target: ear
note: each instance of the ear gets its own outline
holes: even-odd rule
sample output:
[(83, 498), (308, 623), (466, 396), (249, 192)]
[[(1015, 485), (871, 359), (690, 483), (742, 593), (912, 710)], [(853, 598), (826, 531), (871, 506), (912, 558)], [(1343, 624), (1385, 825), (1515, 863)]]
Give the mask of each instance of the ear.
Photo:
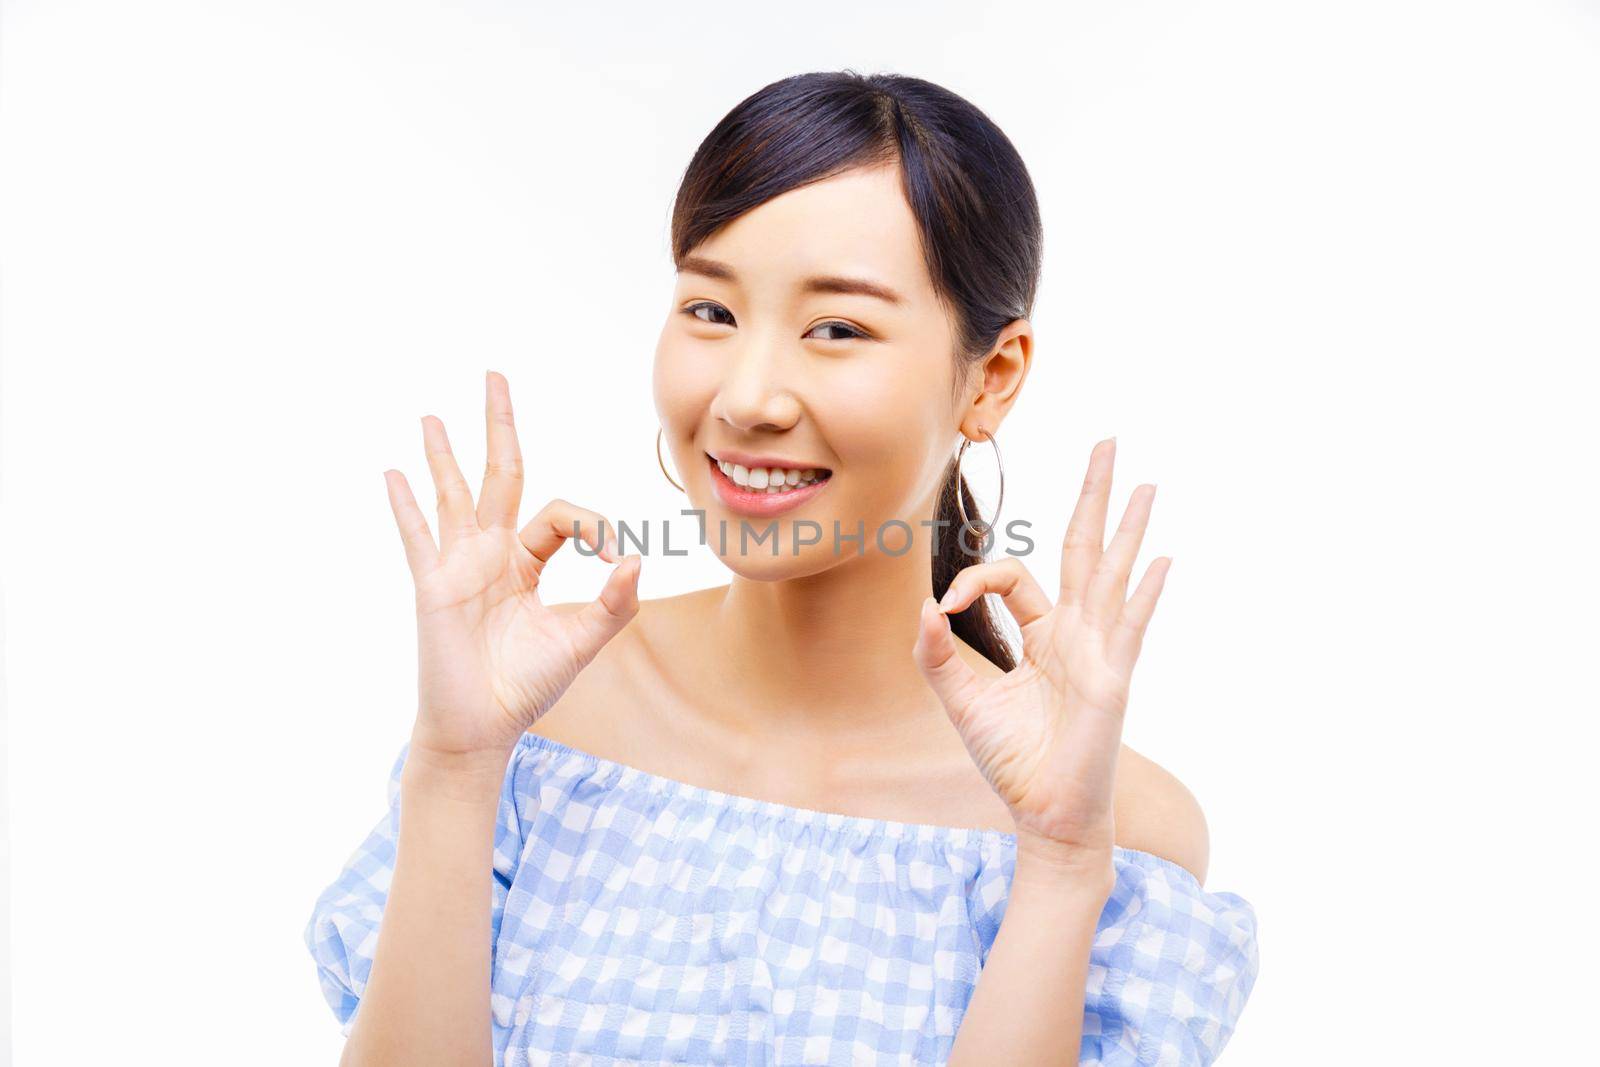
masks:
[(1031, 364), (1032, 330), (1028, 319), (1017, 319), (1007, 325), (998, 335), (990, 353), (969, 370), (973, 384), (964, 410), (961, 414), (960, 432), (975, 443), (982, 443), (985, 439), (981, 430), (995, 433), (1018, 396)]

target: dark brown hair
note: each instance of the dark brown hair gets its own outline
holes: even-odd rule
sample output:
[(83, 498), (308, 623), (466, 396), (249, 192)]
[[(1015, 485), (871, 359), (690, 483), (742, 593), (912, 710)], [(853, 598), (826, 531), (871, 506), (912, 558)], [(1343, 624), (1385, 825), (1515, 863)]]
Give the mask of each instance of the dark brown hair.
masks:
[[(955, 324), (958, 391), (1005, 326), (1032, 313), (1042, 260), (1042, 221), (1030, 175), (1012, 143), (986, 115), (962, 97), (923, 79), (889, 74), (864, 75), (847, 71), (798, 74), (769, 84), (737, 104), (702, 141), (686, 169), (673, 208), (670, 247), (675, 265), (726, 223), (782, 193), (859, 167), (898, 163), (907, 200), (920, 230), (922, 250), (934, 288)], [(982, 528), (962, 535), (957, 493), (975, 523), (980, 522), (975, 500), (951, 459), (935, 508), (938, 551), (933, 559), (932, 592), (940, 598), (960, 569), (981, 561)], [(950, 618), (954, 633), (1006, 671), (1015, 667), (1015, 653), (984, 597)]]

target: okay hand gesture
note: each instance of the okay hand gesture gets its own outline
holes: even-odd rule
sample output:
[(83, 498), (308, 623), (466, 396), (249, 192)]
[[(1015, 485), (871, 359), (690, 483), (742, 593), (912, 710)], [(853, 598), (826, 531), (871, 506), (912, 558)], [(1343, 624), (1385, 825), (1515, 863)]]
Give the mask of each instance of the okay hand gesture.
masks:
[[(941, 603), (925, 599), (914, 658), (945, 707), (979, 769), (1016, 817), (1019, 847), (1038, 848), (1109, 871), (1113, 841), (1113, 784), (1132, 672), (1171, 561), (1165, 556), (1152, 562), (1131, 598), (1125, 600), (1129, 577), (1149, 517), (1155, 485), (1137, 486), (1111, 544), (1102, 551), (1115, 447), (1114, 438), (1097, 443), (1063, 544), (1060, 597), (1054, 604), (1016, 557), (969, 566), (956, 575)], [(982, 594), (998, 593), (1021, 628), (1023, 647), (1020, 662), (1003, 677), (980, 677), (958, 656), (946, 612), (963, 610)]]
[(559, 499), (550, 501), (519, 533), (516, 526), (524, 473), (505, 377), (490, 371), (486, 380), (487, 466), (477, 507), (450, 448), (442, 421), (427, 415), (422, 420), (428, 461), (436, 491), (440, 537), (437, 546), (401, 472), (385, 471), (389, 497), (415, 583), (419, 649), (419, 704), (412, 749), (451, 758), (485, 757), (502, 764), (523, 733), (554, 704), (579, 673), (637, 612), (641, 557), (629, 556), (614, 568), (598, 598), (575, 612), (554, 612), (541, 601), (538, 590), (542, 569), (574, 530), (608, 562), (617, 562), (614, 538), (604, 537), (602, 516)]

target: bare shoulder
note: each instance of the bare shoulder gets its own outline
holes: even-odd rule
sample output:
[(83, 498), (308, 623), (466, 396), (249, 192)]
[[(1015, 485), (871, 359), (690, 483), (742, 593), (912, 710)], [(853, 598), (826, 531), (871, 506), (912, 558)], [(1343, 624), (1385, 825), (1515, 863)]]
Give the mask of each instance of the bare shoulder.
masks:
[[(680, 621), (691, 611), (697, 610), (718, 599), (726, 592), (726, 586), (704, 588), (666, 597), (641, 599), (639, 611), (635, 618), (623, 632), (640, 627)], [(569, 614), (582, 610), (590, 602), (576, 601), (555, 603), (548, 605), (549, 610), (561, 614)]]
[[(646, 746), (637, 709), (650, 706), (660, 698), (656, 662), (661, 646), (676, 634), (700, 632), (691, 622), (698, 612), (721, 597), (722, 586), (672, 596), (641, 600), (639, 610), (631, 622), (602, 647), (594, 659), (529, 731), (590, 751), (617, 749), (621, 756), (636, 756), (634, 748)], [(588, 602), (551, 603), (548, 609), (557, 614), (573, 614), (584, 609)], [(628, 728), (618, 729), (617, 715), (628, 715)]]
[(1177, 777), (1154, 761), (1124, 745), (1119, 755), (1115, 803), (1116, 843), (1125, 848), (1151, 853), (1188, 869), (1203, 886), (1209, 861), (1209, 831), (1203, 811), (1197, 799)]
[[(719, 588), (711, 588), (672, 596), (640, 600), (639, 609), (634, 618), (600, 650), (595, 660), (580, 676), (609, 674), (616, 668), (631, 661), (630, 654), (655, 645), (666, 635), (681, 632), (694, 614), (723, 591)], [(589, 602), (556, 602), (547, 606), (556, 614), (574, 614), (586, 608)]]

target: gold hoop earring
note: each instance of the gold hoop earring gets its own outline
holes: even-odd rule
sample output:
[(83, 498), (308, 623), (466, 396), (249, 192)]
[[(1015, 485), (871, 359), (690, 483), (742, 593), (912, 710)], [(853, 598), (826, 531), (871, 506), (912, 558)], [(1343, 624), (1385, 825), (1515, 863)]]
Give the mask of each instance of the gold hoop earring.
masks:
[[(964, 526), (970, 529), (976, 529), (971, 522), (965, 510), (963, 495), (961, 491), (961, 465), (964, 454), (971, 442), (971, 438), (964, 438), (956, 457), (956, 496), (958, 507)], [(989, 431), (980, 426), (977, 430), (986, 437), (994, 449), (999, 471), (999, 486), (995, 512), (994, 523), (998, 522), (1002, 507), (1005, 481), (1003, 462), (997, 442)], [(985, 523), (981, 528), (987, 532), (994, 529), (993, 523)]]
[(686, 492), (684, 486), (678, 483), (668, 472), (663, 459), (661, 449), (662, 429), (658, 428), (658, 432), (656, 440), (656, 453), (659, 465), (663, 474), (671, 484), (680, 491)]

